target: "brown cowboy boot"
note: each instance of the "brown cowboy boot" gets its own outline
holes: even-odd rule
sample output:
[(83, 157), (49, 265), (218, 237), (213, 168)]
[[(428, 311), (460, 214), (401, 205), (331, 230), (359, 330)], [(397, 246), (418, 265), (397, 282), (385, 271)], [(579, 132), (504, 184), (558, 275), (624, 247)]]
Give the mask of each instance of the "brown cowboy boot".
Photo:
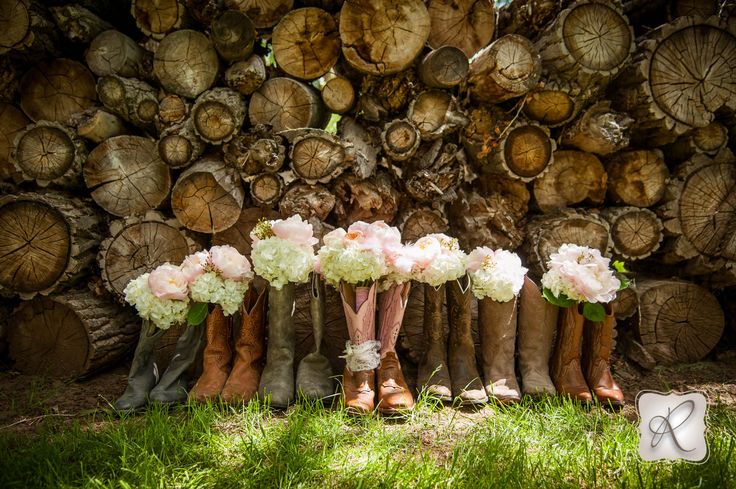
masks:
[(447, 340), (442, 319), (442, 308), (445, 285), (435, 288), (428, 284), (423, 284), (424, 290), (424, 353), (418, 369), (417, 380), (417, 389), (424, 390), (430, 395), (448, 403), (452, 400), (451, 383), (448, 367), (447, 356)]
[(215, 399), (219, 396), (228, 377), (232, 359), (232, 350), (230, 345), (231, 337), (231, 319), (224, 316), (221, 306), (217, 305), (208, 315), (206, 319), (206, 344), (203, 354), (203, 373), (189, 392), (188, 398), (197, 402), (204, 402)]
[(483, 365), (483, 373), (486, 391), (489, 397), (493, 397), (504, 403), (520, 401), (520, 390), (516, 379), (514, 354), (516, 341), (517, 315), (517, 298), (504, 302), (497, 302), (490, 298), (485, 298), (478, 301), (478, 317)]
[(403, 319), (408, 300), (411, 283), (407, 282), (402, 284), (394, 284), (380, 295), (379, 302), (380, 337), (381, 347), (381, 363), (377, 372), (378, 394), (378, 407), (380, 412), (386, 414), (393, 414), (413, 409), (414, 400), (403, 375), (400, 364), (395, 351), (395, 346)]
[(610, 404), (612, 408), (621, 408), (624, 404), (624, 395), (620, 387), (614, 380), (610, 371), (610, 355), (612, 347), (615, 319), (611, 311), (610, 305), (606, 304), (606, 310), (607, 314), (603, 322), (597, 322), (586, 320), (584, 330), (583, 367), (587, 383), (596, 398), (604, 405)]
[(252, 286), (246, 295), (240, 309), (241, 319), (241, 326), (238, 337), (235, 343), (235, 358), (234, 365), (221, 394), (221, 398), (227, 403), (242, 402), (247, 402), (254, 398), (257, 392), (262, 371), (265, 349), (264, 331), (265, 308), (267, 289), (258, 294)]
[(558, 322), (559, 308), (544, 299), (538, 286), (528, 276), (524, 278), (524, 283), (519, 300), (518, 323), (518, 341), (519, 363), (523, 394), (532, 396), (545, 395), (554, 395), (556, 391), (550, 376), (549, 364), (554, 344), (554, 337)]
[(585, 319), (581, 314), (582, 305), (575, 305), (567, 308), (562, 308), (560, 312), (558, 334), (552, 361), (552, 378), (558, 393), (564, 396), (568, 396), (574, 400), (588, 403), (593, 400), (582, 372), (580, 362), (583, 328)]
[(448, 317), (450, 329), (449, 342), (449, 357), (450, 375), (452, 382), (453, 397), (460, 400), (461, 405), (486, 403), (488, 399), (484, 386), (477, 369), (475, 350), (471, 332), (471, 303), (470, 280), (467, 275), (447, 284)]

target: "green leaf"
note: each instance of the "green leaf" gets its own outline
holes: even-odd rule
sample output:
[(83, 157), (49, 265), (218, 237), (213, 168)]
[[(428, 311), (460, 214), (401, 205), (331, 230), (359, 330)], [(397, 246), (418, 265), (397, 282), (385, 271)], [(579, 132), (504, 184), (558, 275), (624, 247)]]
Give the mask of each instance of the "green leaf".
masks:
[(595, 322), (602, 322), (606, 316), (606, 312), (604, 306), (598, 303), (591, 303), (585, 302), (583, 308), (583, 315), (585, 318)]
[(622, 275), (618, 275), (617, 278), (618, 278), (620, 282), (620, 287), (619, 285), (618, 291), (624, 290), (630, 286), (631, 280), (626, 277)]
[(206, 319), (208, 312), (208, 303), (196, 303), (190, 307), (187, 316), (187, 322), (189, 326), (196, 326), (201, 324)]
[(550, 303), (556, 306), (565, 308), (573, 306), (576, 302), (563, 294), (559, 297), (555, 296), (549, 288), (543, 288), (542, 292), (545, 299)]
[(629, 273), (630, 273), (630, 271), (626, 269), (625, 263), (621, 261), (617, 260), (614, 260), (612, 264), (614, 268), (617, 272), (622, 274)]

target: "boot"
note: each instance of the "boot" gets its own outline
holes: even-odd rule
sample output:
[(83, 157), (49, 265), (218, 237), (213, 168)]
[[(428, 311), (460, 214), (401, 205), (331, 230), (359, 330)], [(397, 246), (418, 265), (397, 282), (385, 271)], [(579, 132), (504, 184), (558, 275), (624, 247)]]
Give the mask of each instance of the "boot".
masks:
[(188, 383), (185, 373), (194, 362), (202, 345), (204, 334), (204, 328), (200, 326), (187, 326), (177, 342), (174, 354), (166, 370), (157, 384), (152, 390), (149, 397), (151, 401), (163, 403), (181, 403), (186, 402), (187, 398)]
[(519, 300), (518, 325), (518, 340), (519, 362), (523, 391), (523, 395), (554, 395), (556, 391), (549, 374), (549, 362), (554, 344), (554, 336), (557, 326), (559, 308), (545, 301), (538, 286), (526, 276)]
[(428, 394), (445, 402), (452, 401), (451, 381), (447, 364), (447, 340), (442, 319), (442, 308), (445, 285), (436, 288), (424, 283), (424, 355), (418, 368), (417, 383), (417, 389), (425, 390)]
[(235, 345), (235, 359), (233, 367), (222, 390), (221, 397), (225, 402), (232, 403), (248, 402), (256, 395), (260, 381), (265, 353), (264, 326), (265, 320), (266, 288), (260, 294), (251, 286), (240, 308), (241, 320), (241, 327)]
[(293, 316), (295, 305), (295, 287), (293, 283), (287, 283), (279, 290), (273, 287), (269, 287), (268, 298), (268, 337), (267, 344), (266, 365), (261, 377), (259, 387), (259, 397), (264, 400), (270, 395), (270, 406), (278, 408), (286, 408), (294, 401), (294, 377), (295, 331), (293, 321)]
[(594, 396), (604, 405), (609, 405), (614, 408), (621, 408), (624, 404), (624, 396), (619, 386), (614, 380), (610, 371), (610, 356), (612, 345), (615, 319), (611, 311), (610, 305), (606, 304), (606, 318), (601, 322), (595, 322), (586, 320), (584, 330), (583, 367), (587, 384), (593, 392)]
[(311, 286), (310, 306), (315, 350), (304, 357), (298, 366), (296, 378), (297, 391), (307, 398), (315, 400), (328, 398), (335, 393), (332, 368), (329, 361), (321, 352), (322, 341), (325, 324), (325, 290), (324, 281), (320, 279), (318, 274), (313, 272)]
[(189, 399), (198, 402), (203, 402), (216, 399), (219, 395), (228, 377), (232, 359), (232, 352), (230, 344), (232, 334), (231, 330), (232, 318), (225, 318), (221, 306), (217, 305), (207, 316), (205, 328), (206, 342), (203, 354), (203, 373), (189, 393)]
[(380, 335), (381, 349), (381, 362), (377, 373), (378, 393), (378, 405), (380, 413), (393, 414), (410, 410), (414, 407), (414, 400), (405, 380), (395, 351), (395, 347), (407, 304), (411, 282), (400, 284), (394, 284), (386, 291), (381, 294), (379, 301)]
[(150, 392), (158, 380), (159, 376), (158, 369), (155, 363), (154, 349), (159, 339), (165, 334), (165, 330), (157, 328), (148, 321), (144, 319), (128, 378), (127, 386), (122, 396), (114, 403), (114, 409), (121, 411), (135, 410), (145, 406)]
[(471, 331), (471, 305), (470, 278), (466, 275), (461, 278), (447, 284), (448, 317), (450, 330), (449, 341), (449, 363), (453, 397), (460, 400), (460, 405), (473, 404), (479, 404), (487, 402), (488, 398), (477, 368), (475, 351)]
[(575, 305), (561, 310), (556, 344), (551, 367), (553, 381), (557, 390), (560, 395), (569, 397), (577, 401), (588, 403), (593, 400), (582, 372), (580, 360), (584, 320), (582, 313), (582, 305)]
[(485, 297), (478, 302), (478, 317), (483, 365), (483, 374), (485, 381), (485, 388), (489, 397), (494, 397), (503, 403), (520, 401), (520, 390), (516, 379), (514, 354), (515, 350), (517, 321), (517, 298), (501, 303)]

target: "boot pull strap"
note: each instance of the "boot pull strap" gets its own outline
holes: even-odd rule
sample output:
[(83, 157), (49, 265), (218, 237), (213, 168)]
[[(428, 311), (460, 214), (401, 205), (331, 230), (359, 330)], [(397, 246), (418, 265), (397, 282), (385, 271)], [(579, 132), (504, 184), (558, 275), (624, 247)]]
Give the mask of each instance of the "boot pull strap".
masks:
[[(462, 293), (465, 294), (469, 289), (471, 285), (471, 281), (469, 275), (468, 276), (467, 274), (462, 277), (456, 280)], [(465, 278), (466, 284), (464, 287), (462, 282), (460, 281)]]

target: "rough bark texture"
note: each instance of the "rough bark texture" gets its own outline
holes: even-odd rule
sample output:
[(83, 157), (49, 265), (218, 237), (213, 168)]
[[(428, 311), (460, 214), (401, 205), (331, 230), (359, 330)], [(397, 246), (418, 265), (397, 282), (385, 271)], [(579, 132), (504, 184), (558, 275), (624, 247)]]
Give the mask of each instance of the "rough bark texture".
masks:
[(427, 141), (438, 139), (446, 136), (464, 127), (469, 123), (468, 119), (456, 98), (445, 91), (437, 90), (428, 90), (418, 94), (416, 98), (410, 103), (407, 113), (408, 118), (418, 130), (422, 140)]
[(610, 107), (610, 102), (602, 101), (595, 104), (588, 109), (574, 122), (565, 128), (562, 134), (561, 143), (566, 146), (570, 146), (580, 150), (599, 155), (607, 155), (625, 148), (629, 145), (629, 127), (634, 120), (624, 113), (613, 111)]
[(20, 110), (13, 105), (4, 103), (0, 103), (0, 181), (6, 180), (21, 179), (11, 157), (12, 152), (14, 151), (16, 138), (23, 132), (30, 121)]
[(278, 203), (284, 193), (285, 185), (283, 178), (279, 174), (273, 173), (263, 173), (254, 177), (250, 182), (250, 194), (255, 204), (263, 206), (271, 207)]
[(360, 180), (354, 175), (345, 175), (338, 178), (333, 187), (333, 191), (337, 199), (334, 211), (339, 225), (345, 227), (356, 221), (372, 222), (380, 219), (388, 223), (392, 223), (398, 211), (400, 195), (389, 176), (382, 172), (369, 179)]
[(254, 55), (245, 60), (233, 63), (225, 72), (224, 76), (227, 86), (236, 91), (244, 95), (249, 95), (256, 91), (263, 83), (267, 77), (265, 65), (262, 58), (256, 55)]
[(272, 27), (286, 14), (293, 8), (293, 0), (225, 0), (224, 3), (227, 8), (235, 9), (244, 13), (252, 20), (255, 27), (260, 29)]
[(683, 162), (691, 158), (694, 154), (703, 153), (709, 155), (714, 155), (724, 148), (729, 141), (728, 128), (717, 122), (712, 122), (706, 126), (696, 128), (681, 136), (673, 143), (664, 147), (663, 150), (666, 156), (667, 160), (670, 164)]
[(182, 123), (170, 126), (162, 131), (157, 145), (158, 153), (163, 162), (173, 168), (180, 168), (187, 167), (199, 158), (203, 153), (206, 147), (206, 143), (200, 137), (195, 129), (193, 121), (190, 119)]
[(88, 43), (98, 35), (104, 31), (112, 29), (112, 25), (99, 17), (89, 10), (82, 6), (77, 4), (71, 4), (57, 7), (51, 7), (50, 11), (55, 22), (66, 38), (73, 42), (84, 43)]
[(297, 214), (306, 220), (315, 217), (321, 221), (325, 220), (335, 207), (336, 201), (335, 197), (331, 192), (321, 185), (295, 184), (288, 189), (282, 198), (279, 203), (279, 212), (283, 217), (287, 217)]
[(107, 109), (134, 125), (143, 129), (151, 130), (159, 111), (159, 107), (156, 89), (144, 82), (134, 78), (123, 78), (116, 75), (107, 75), (99, 78), (97, 85), (97, 93), (100, 100)]

